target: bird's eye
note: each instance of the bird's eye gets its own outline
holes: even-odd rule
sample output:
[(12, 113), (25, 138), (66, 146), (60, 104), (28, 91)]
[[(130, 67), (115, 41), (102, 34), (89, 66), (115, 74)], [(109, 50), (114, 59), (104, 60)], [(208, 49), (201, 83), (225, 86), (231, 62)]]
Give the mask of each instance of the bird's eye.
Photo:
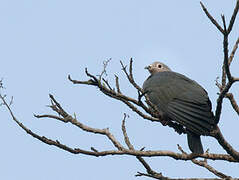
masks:
[(161, 68), (163, 66), (160, 64), (158, 64), (158, 68)]

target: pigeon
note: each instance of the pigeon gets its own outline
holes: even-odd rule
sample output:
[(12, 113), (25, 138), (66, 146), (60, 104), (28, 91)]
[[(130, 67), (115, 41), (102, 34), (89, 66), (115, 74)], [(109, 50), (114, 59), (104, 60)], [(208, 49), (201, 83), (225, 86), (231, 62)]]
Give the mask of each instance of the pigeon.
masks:
[(204, 152), (200, 136), (203, 135), (209, 135), (210, 132), (216, 125), (214, 116), (211, 110), (212, 109), (211, 102), (205, 89), (201, 87), (198, 83), (181, 74), (174, 72), (166, 65), (160, 62), (155, 62), (150, 65), (144, 68), (150, 72), (150, 76), (146, 79), (143, 85), (143, 90), (151, 103), (157, 107), (158, 114), (164, 123), (171, 121), (182, 125), (186, 130), (189, 149), (194, 153), (199, 154), (203, 154)]

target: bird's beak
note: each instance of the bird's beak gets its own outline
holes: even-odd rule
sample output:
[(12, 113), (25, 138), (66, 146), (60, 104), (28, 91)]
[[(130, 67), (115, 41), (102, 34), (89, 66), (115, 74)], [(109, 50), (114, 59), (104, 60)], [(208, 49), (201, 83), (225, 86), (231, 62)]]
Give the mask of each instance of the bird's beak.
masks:
[(149, 66), (146, 66), (146, 67), (143, 68), (146, 69), (148, 70), (149, 68)]

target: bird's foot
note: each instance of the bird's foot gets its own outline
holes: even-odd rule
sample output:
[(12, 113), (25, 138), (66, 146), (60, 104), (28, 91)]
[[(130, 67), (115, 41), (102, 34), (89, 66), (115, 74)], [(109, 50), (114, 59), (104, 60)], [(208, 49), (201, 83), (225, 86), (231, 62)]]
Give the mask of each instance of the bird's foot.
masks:
[(163, 126), (167, 126), (169, 122), (169, 120), (165, 119), (161, 119), (161, 123)]
[(170, 120), (169, 117), (168, 119), (166, 115), (165, 117), (165, 114), (160, 111), (155, 111), (154, 114), (157, 118), (158, 117), (159, 120), (163, 126), (167, 126)]
[(159, 118), (161, 123), (163, 126), (167, 126), (170, 120), (161, 113), (159, 111), (158, 116)]

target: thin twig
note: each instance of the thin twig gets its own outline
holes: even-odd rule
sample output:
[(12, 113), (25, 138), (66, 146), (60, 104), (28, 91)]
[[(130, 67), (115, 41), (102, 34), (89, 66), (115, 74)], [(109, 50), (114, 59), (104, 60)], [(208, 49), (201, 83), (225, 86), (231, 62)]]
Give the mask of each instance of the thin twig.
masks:
[(236, 7), (235, 5), (234, 11), (230, 20), (229, 26), (228, 27), (228, 31), (227, 29), (228, 33), (230, 33), (232, 29), (237, 15), (239, 8), (239, 0), (237, 0)]
[(228, 63), (230, 64), (228, 65), (230, 65), (234, 57), (236, 51), (238, 47), (239, 41), (239, 36), (236, 42), (230, 55)]
[(203, 10), (212, 23), (216, 26), (221, 33), (224, 33), (224, 31), (220, 25), (218, 23), (211, 15), (205, 7), (201, 1), (200, 0), (200, 4)]
[(103, 75), (107, 76), (106, 67), (107, 69), (108, 64), (111, 60), (111, 58), (105, 61), (103, 61), (103, 69), (100, 75), (99, 76), (98, 74), (99, 78), (100, 83), (103, 77)]
[(134, 150), (134, 148), (132, 144), (131, 144), (128, 136), (126, 130), (125, 124), (125, 120), (127, 116), (128, 115), (124, 114), (124, 118), (122, 122), (122, 131), (124, 136), (124, 140), (126, 144), (130, 150)]
[(227, 97), (230, 101), (233, 108), (238, 115), (239, 115), (239, 106), (237, 104), (236, 99), (235, 101), (234, 97), (232, 93), (227, 93), (226, 95), (226, 99)]
[[(206, 159), (204, 159), (204, 161), (197, 160), (195, 159), (190, 160), (195, 164), (205, 168), (212, 173), (217, 176), (221, 178), (231, 179), (231, 177), (227, 175), (226, 175), (223, 173), (218, 171), (208, 164)], [(183, 154), (187, 154), (182, 148), (179, 144), (178, 146), (178, 148)]]
[(109, 83), (108, 80), (107, 80), (103, 78), (102, 79), (105, 83), (109, 89), (113, 91), (113, 87), (112, 89)]
[[(161, 173), (158, 173), (153, 170), (152, 169), (148, 163), (140, 156), (136, 156), (136, 157), (139, 161), (144, 167), (146, 170), (148, 174), (152, 175), (152, 177), (163, 177)], [(125, 124), (126, 114), (124, 114), (124, 118), (122, 122), (122, 130), (124, 137), (125, 142), (130, 150), (135, 150), (129, 139), (128, 135), (127, 134)]]
[(117, 75), (115, 75), (115, 83), (117, 91), (117, 93), (122, 94), (120, 88), (119, 83), (119, 79)]
[(136, 89), (142, 93), (143, 93), (143, 91), (141, 87), (137, 85), (135, 81), (134, 80), (134, 79), (132, 71), (132, 66), (133, 60), (131, 57), (130, 61), (129, 74), (126, 69), (127, 66), (122, 63), (124, 62), (120, 61), (120, 63), (122, 67), (123, 72), (125, 73), (129, 81)]

